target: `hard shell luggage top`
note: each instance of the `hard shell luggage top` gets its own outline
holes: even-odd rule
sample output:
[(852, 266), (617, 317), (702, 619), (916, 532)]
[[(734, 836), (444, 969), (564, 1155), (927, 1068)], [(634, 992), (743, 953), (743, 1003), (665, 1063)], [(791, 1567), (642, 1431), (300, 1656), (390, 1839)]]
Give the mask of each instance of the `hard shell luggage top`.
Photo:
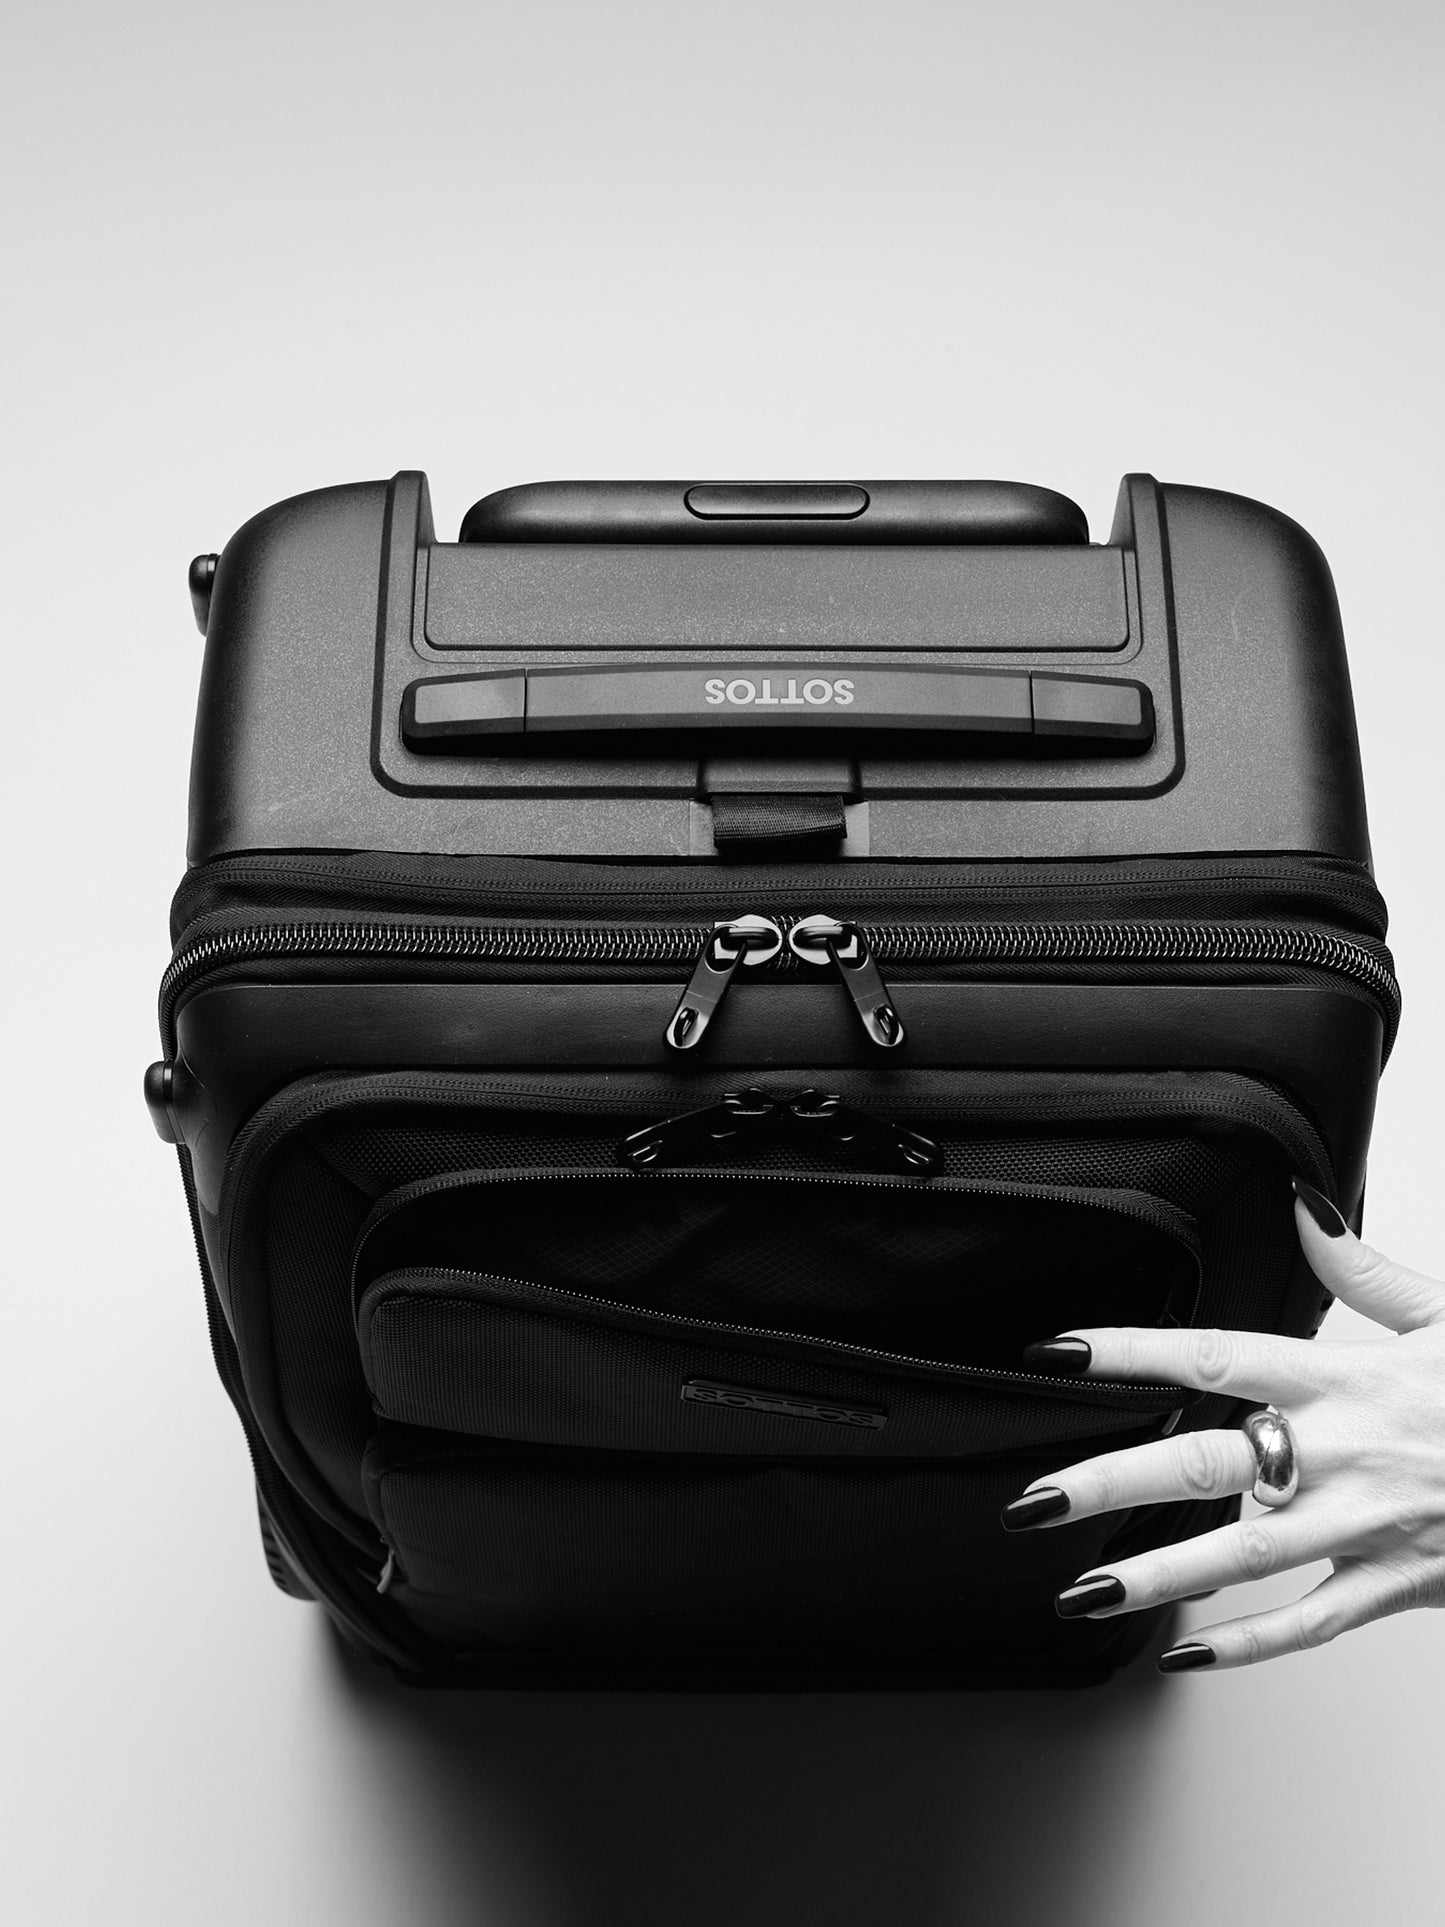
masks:
[(844, 860), (1050, 859), (1241, 851), (1310, 851), (1368, 864), (1363, 792), (1341, 628), (1329, 571), (1313, 540), (1279, 512), (1232, 495), (1126, 476), (1108, 543), (1091, 545), (1078, 507), (1047, 490), (1002, 483), (555, 483), (503, 490), (475, 505), (456, 544), (436, 540), (425, 477), (405, 472), (391, 480), (314, 491), (266, 510), (192, 570), (192, 591), (207, 637), (191, 802), (191, 863), (253, 849), (355, 849), (677, 861), (726, 859), (769, 840)]

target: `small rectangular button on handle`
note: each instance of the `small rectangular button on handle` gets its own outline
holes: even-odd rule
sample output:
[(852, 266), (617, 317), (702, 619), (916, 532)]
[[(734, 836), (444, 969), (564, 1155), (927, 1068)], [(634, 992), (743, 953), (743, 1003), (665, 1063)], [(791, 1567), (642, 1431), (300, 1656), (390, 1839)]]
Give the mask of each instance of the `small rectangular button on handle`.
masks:
[(736, 483), (695, 485), (683, 496), (687, 510), (699, 519), (776, 520), (818, 519), (835, 520), (850, 519), (863, 513), (869, 505), (869, 493), (860, 486), (836, 484), (776, 484)]

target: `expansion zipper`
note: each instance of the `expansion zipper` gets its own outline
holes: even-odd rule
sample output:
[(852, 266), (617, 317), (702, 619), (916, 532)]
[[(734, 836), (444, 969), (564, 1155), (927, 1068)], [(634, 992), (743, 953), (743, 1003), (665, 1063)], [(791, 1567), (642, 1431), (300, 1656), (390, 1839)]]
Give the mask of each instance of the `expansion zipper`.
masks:
[(1384, 1056), (1388, 1056), (1398, 1024), (1400, 998), (1389, 952), (1382, 943), (1299, 924), (1147, 920), (1113, 921), (862, 923), (818, 915), (790, 919), (752, 914), (708, 924), (690, 922), (612, 925), (353, 921), (278, 921), (209, 932), (180, 947), (161, 983), (161, 1022), (167, 1046), (173, 1046), (173, 1015), (180, 996), (211, 973), (268, 959), (431, 962), (673, 969), (691, 966), (688, 984), (667, 1029), (673, 1049), (693, 1049), (706, 1030), (740, 967), (823, 967), (840, 975), (869, 1040), (891, 1050), (902, 1041), (903, 1027), (878, 965), (1064, 969), (1076, 965), (1281, 967), (1321, 971), (1352, 983), (1378, 1007), (1384, 1024)]

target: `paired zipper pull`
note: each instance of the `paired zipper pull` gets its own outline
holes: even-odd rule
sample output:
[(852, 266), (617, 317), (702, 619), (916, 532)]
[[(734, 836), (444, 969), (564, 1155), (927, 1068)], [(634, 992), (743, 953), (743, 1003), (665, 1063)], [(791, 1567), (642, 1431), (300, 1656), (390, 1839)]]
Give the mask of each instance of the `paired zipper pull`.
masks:
[(803, 918), (788, 931), (789, 948), (802, 962), (817, 966), (833, 965), (845, 986), (869, 1040), (879, 1048), (894, 1049), (905, 1042), (904, 1028), (862, 932), (856, 924), (820, 914)]
[[(704, 1036), (740, 966), (755, 967), (774, 961), (785, 942), (780, 924), (762, 915), (751, 914), (716, 923), (696, 961), (688, 984), (665, 1031), (666, 1044), (676, 1051), (692, 1050)], [(786, 940), (793, 954), (807, 965), (834, 968), (844, 984), (869, 1041), (881, 1049), (901, 1047), (905, 1037), (903, 1025), (859, 926), (822, 914), (805, 917), (790, 928)]]
[(829, 1143), (865, 1158), (870, 1169), (909, 1176), (932, 1177), (943, 1165), (940, 1145), (920, 1133), (846, 1105), (840, 1095), (810, 1088), (788, 1099), (775, 1099), (756, 1086), (726, 1093), (715, 1104), (652, 1124), (628, 1136), (618, 1147), (619, 1161), (637, 1171), (695, 1162), (698, 1155), (777, 1128), (798, 1129), (809, 1138), (825, 1137)]
[(619, 1160), (636, 1170), (685, 1159), (687, 1153), (723, 1145), (776, 1123), (782, 1106), (756, 1086), (725, 1093), (718, 1103), (646, 1127), (626, 1137), (618, 1148)]
[(805, 1127), (810, 1135), (821, 1133), (834, 1143), (866, 1157), (871, 1168), (915, 1176), (933, 1176), (942, 1166), (942, 1149), (933, 1139), (900, 1125), (847, 1105), (839, 1095), (810, 1088), (788, 1101), (789, 1120)]
[(716, 923), (696, 962), (692, 975), (664, 1035), (668, 1046), (680, 1051), (694, 1048), (710, 1025), (740, 963), (752, 967), (767, 963), (780, 954), (784, 937), (779, 924), (761, 915), (751, 914)]

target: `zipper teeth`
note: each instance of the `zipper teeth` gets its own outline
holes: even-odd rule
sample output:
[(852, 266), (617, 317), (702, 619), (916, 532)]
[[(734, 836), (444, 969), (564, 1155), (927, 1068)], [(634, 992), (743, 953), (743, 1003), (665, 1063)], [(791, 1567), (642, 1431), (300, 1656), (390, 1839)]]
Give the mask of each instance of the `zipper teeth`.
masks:
[(1134, 1381), (1121, 1386), (1107, 1381), (1068, 1380), (1002, 1368), (971, 1366), (885, 1351), (840, 1340), (829, 1339), (772, 1328), (746, 1326), (634, 1306), (498, 1274), (443, 1267), (421, 1267), (406, 1270), (407, 1277), (447, 1281), (483, 1279), (528, 1293), (582, 1305), (594, 1311), (601, 1307), (696, 1330), (824, 1347), (860, 1358), (960, 1376), (1043, 1387), (1061, 1395), (1084, 1390), (1133, 1393), (1142, 1396), (1176, 1389)]
[[(859, 925), (879, 963), (1060, 962), (1135, 963), (1238, 963), (1316, 968), (1347, 977), (1364, 987), (1386, 1012), (1387, 1052), (1399, 1020), (1400, 994), (1387, 951), (1305, 926), (1199, 922), (1087, 921), (1035, 923), (993, 922)], [(178, 997), (199, 975), (226, 964), (283, 955), (373, 957), (528, 963), (686, 963), (711, 931), (707, 924), (680, 924), (615, 927), (526, 925), (465, 926), (423, 923), (285, 922), (209, 934), (179, 950), (161, 981), (161, 1006), (166, 1021)], [(784, 930), (797, 919), (777, 918)]]
[(1142, 1209), (1114, 1201), (1102, 1202), (1083, 1187), (1010, 1183), (962, 1177), (915, 1178), (902, 1175), (812, 1171), (782, 1172), (698, 1166), (678, 1166), (643, 1170), (591, 1167), (522, 1171), (507, 1169), (449, 1173), (417, 1181), (404, 1200), (376, 1206), (356, 1237), (358, 1244), (386, 1219), (422, 1198), (475, 1185), (549, 1183), (567, 1180), (664, 1181), (702, 1177), (710, 1180), (751, 1183), (845, 1185), (855, 1188), (918, 1189), (932, 1193), (1080, 1204), (1166, 1229), (1197, 1256), (1197, 1242), (1174, 1222), (1185, 1214), (1161, 1200), (1139, 1193)]
[(468, 927), (454, 924), (338, 922), (284, 922), (208, 934), (179, 949), (162, 978), (160, 992), (162, 1008), (167, 1011), (182, 991), (207, 970), (231, 963), (282, 955), (432, 958), (454, 958), (464, 961), (597, 963), (619, 962), (668, 963), (688, 961), (712, 930), (703, 924), (558, 929), (547, 925), (493, 925)]

